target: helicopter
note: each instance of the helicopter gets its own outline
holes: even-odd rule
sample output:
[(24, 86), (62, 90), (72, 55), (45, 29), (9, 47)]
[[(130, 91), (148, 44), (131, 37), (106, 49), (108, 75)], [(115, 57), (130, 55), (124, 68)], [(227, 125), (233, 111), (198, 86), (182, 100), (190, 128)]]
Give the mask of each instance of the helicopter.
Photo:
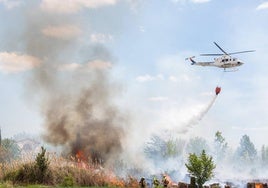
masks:
[(236, 54), (252, 52), (256, 51), (255, 50), (251, 50), (236, 52), (228, 53), (221, 48), (215, 41), (214, 44), (224, 53), (220, 54), (200, 54), (200, 56), (221, 56), (213, 59), (215, 60), (211, 62), (197, 62), (194, 60), (195, 56), (189, 57), (184, 60), (189, 60), (192, 62), (191, 65), (208, 66), (212, 66), (222, 68), (226, 71), (226, 69), (233, 68), (232, 72), (233, 71), (237, 71), (239, 69), (233, 69), (244, 64), (241, 60), (238, 59), (231, 56), (231, 55)]

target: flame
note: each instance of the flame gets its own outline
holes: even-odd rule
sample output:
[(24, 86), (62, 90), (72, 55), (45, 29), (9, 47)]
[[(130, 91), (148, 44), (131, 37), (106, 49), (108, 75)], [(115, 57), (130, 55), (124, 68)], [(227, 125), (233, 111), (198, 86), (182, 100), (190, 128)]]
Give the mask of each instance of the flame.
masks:
[(75, 157), (76, 157), (77, 162), (87, 161), (86, 160), (86, 158), (84, 152), (82, 150), (78, 150), (76, 153)]
[(123, 179), (118, 179), (111, 170), (110, 172), (109, 170), (108, 175), (109, 183), (110, 185), (108, 186), (115, 187), (125, 187), (125, 184)]
[(75, 158), (77, 163), (77, 167), (82, 168), (88, 169), (89, 167), (89, 163), (88, 165), (87, 159), (83, 151), (82, 150), (78, 150), (75, 155)]
[(263, 184), (259, 183), (255, 183), (255, 188), (263, 188)]
[(169, 185), (173, 185), (171, 186), (176, 185), (177, 185), (177, 183), (173, 181), (169, 175), (165, 174), (166, 178), (169, 182)]

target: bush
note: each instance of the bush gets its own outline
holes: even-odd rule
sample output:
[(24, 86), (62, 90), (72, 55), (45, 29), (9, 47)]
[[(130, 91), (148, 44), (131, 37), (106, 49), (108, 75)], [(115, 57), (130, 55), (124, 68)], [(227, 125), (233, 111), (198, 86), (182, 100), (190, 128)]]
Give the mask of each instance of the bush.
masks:
[(74, 186), (74, 180), (72, 176), (68, 176), (64, 177), (63, 181), (61, 185), (61, 186), (66, 187), (70, 187)]
[(16, 183), (27, 183), (25, 184), (32, 183), (36, 183), (36, 171), (35, 167), (33, 163), (30, 163), (22, 165), (22, 167), (17, 170), (15, 174), (14, 180), (12, 180)]
[(38, 154), (34, 163), (30, 162), (30, 163), (23, 164), (16, 168), (9, 171), (4, 175), (4, 179), (5, 181), (9, 180), (17, 184), (34, 184), (38, 183), (49, 184), (52, 182), (52, 177), (51, 172), (49, 169), (49, 163), (48, 159), (45, 155), (46, 151), (42, 146), (41, 149), (41, 153), (38, 153)]
[(35, 160), (35, 169), (33, 170), (36, 170), (36, 181), (39, 183), (46, 183), (49, 178), (50, 175), (49, 170), (49, 160), (46, 156), (46, 149), (43, 148), (45, 147), (41, 147), (41, 152), (39, 153), (38, 154)]
[(213, 161), (211, 156), (208, 156), (205, 152), (205, 150), (203, 150), (201, 154), (198, 156), (195, 154), (189, 154), (188, 161), (188, 162), (189, 163), (185, 164), (189, 173), (193, 176), (196, 177), (198, 186), (201, 187), (202, 187), (205, 182), (211, 179), (214, 175), (213, 171), (216, 167), (216, 166)]
[(10, 182), (17, 185), (28, 185), (30, 184), (37, 185), (35, 184), (50, 185), (67, 187), (80, 186), (97, 186), (120, 187), (137, 187), (139, 182), (135, 179), (130, 177), (126, 180), (116, 177), (113, 173), (102, 168), (97, 168), (87, 163), (82, 164), (67, 160), (63, 158), (50, 155), (51, 160), (50, 161), (46, 155), (46, 150), (43, 148), (41, 148), (41, 152), (36, 156), (35, 161), (30, 162), (26, 163), (19, 162), (6, 165), (2, 167), (3, 178), (0, 177), (0, 179), (6, 182)]

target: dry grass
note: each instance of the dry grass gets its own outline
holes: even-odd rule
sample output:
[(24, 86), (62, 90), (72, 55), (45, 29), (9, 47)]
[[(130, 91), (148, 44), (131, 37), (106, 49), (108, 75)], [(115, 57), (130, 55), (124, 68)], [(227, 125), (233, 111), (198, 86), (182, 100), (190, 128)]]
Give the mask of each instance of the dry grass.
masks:
[[(135, 178), (129, 177), (124, 179), (116, 176), (110, 171), (99, 166), (83, 162), (77, 162), (73, 159), (68, 159), (61, 157), (59, 157), (51, 153), (46, 154), (50, 160), (49, 169), (50, 176), (46, 181), (45, 185), (58, 186), (89, 186), (125, 187), (138, 187), (138, 182)], [(12, 176), (16, 176), (19, 172), (27, 170), (30, 171), (32, 168), (24, 168), (31, 165), (35, 161), (31, 155), (30, 157), (25, 157), (19, 160), (14, 161), (11, 163), (0, 164), (0, 181), (10, 182), (3, 187), (9, 187), (8, 184), (14, 185), (29, 184), (25, 180), (21, 182), (19, 181), (14, 181)], [(26, 173), (29, 174), (31, 175), (31, 171)]]

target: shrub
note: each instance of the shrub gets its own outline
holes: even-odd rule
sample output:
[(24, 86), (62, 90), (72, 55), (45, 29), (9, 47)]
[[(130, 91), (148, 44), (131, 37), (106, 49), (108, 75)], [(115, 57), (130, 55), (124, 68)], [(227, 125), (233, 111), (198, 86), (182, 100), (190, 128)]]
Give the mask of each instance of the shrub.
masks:
[(3, 179), (6, 181), (9, 180), (17, 184), (33, 184), (37, 183), (50, 184), (52, 181), (52, 177), (51, 172), (49, 169), (49, 163), (48, 159), (45, 155), (46, 151), (42, 146), (41, 148), (41, 153), (38, 153), (35, 162), (31, 162), (24, 164), (22, 164), (18, 167), (14, 169), (13, 168), (7, 172), (5, 174)]
[(43, 148), (45, 147), (41, 147), (41, 152), (37, 154), (37, 156), (35, 160), (35, 169), (33, 170), (36, 170), (36, 181), (39, 183), (46, 183), (46, 182), (49, 178), (50, 175), (49, 170), (49, 160), (46, 156), (46, 149)]
[(69, 175), (69, 176), (64, 177), (63, 181), (61, 185), (61, 186), (66, 187), (70, 187), (74, 186), (74, 181), (73, 177)]
[(196, 177), (198, 186), (201, 187), (202, 187), (205, 182), (211, 179), (214, 175), (213, 171), (216, 167), (216, 166), (213, 161), (211, 156), (208, 156), (205, 152), (205, 150), (203, 150), (201, 154), (198, 156), (195, 154), (189, 154), (188, 161), (188, 162), (189, 163), (185, 164), (189, 173), (193, 176)]

